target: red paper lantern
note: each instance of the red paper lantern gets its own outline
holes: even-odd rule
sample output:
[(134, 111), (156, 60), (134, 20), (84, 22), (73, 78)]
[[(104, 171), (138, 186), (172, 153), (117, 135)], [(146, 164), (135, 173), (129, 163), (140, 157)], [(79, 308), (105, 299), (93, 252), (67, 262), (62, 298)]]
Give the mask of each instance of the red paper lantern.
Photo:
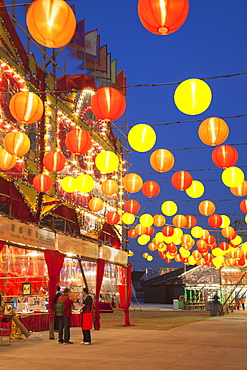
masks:
[(136, 214), (140, 209), (140, 205), (139, 205), (138, 201), (134, 200), (128, 200), (124, 205), (124, 207), (125, 211), (132, 214)]
[(225, 251), (229, 249), (229, 244), (226, 242), (220, 242), (219, 245), (218, 245), (221, 250)]
[(132, 229), (128, 230), (128, 237), (131, 238), (136, 238), (138, 235), (135, 230), (136, 229)]
[(197, 222), (197, 219), (192, 215), (188, 215), (186, 216), (187, 224), (186, 222), (186, 227), (191, 228), (195, 226), (196, 226)]
[(37, 174), (33, 179), (33, 187), (39, 192), (47, 192), (51, 189), (52, 185), (52, 180), (49, 175), (43, 174)]
[(187, 220), (185, 216), (183, 215), (177, 215), (173, 217), (172, 222), (175, 227), (180, 228), (184, 228), (186, 226), (187, 222)]
[(193, 179), (190, 173), (182, 170), (183, 171), (179, 171), (173, 174), (171, 181), (174, 188), (175, 188), (178, 190), (183, 191), (187, 189), (191, 186)]
[(216, 242), (216, 240), (214, 236), (213, 235), (209, 235), (205, 240), (207, 244), (211, 246), (212, 245)]
[(166, 260), (165, 258), (165, 262), (168, 264), (169, 264), (173, 261), (172, 260), (167, 258)]
[(124, 97), (119, 90), (111, 87), (103, 87), (96, 92), (93, 96), (91, 100), (91, 107), (93, 112), (97, 117), (99, 119), (113, 121), (118, 119), (124, 112), (126, 107), (126, 103)]
[(221, 226), (222, 222), (222, 218), (221, 216), (217, 214), (215, 214), (211, 215), (208, 219), (208, 222), (209, 226), (214, 227), (212, 228), (217, 228)]
[(215, 148), (212, 153), (212, 159), (215, 165), (221, 168), (227, 168), (235, 165), (238, 159), (238, 154), (237, 150), (233, 147), (228, 145), (222, 145)]
[(177, 248), (175, 244), (173, 243), (168, 243), (167, 246), (167, 250), (168, 250), (170, 254), (174, 254), (177, 253)]
[(155, 197), (160, 193), (160, 187), (157, 182), (153, 181), (148, 181), (144, 183), (142, 187), (142, 191), (144, 195), (150, 198)]
[(160, 214), (158, 214), (153, 217), (153, 222), (156, 227), (161, 227), (165, 224), (166, 220), (164, 216)]
[(149, 235), (150, 236), (154, 234), (154, 228), (150, 226), (151, 227), (146, 227), (145, 235)]
[(244, 199), (240, 204), (240, 209), (243, 213), (247, 214), (247, 199)]
[(65, 157), (61, 152), (56, 151), (53, 151), (46, 153), (44, 156), (43, 162), (44, 166), (48, 171), (53, 172), (59, 172), (63, 170), (66, 162), (66, 158)]
[(123, 185), (125, 190), (131, 193), (134, 193), (139, 191), (140, 190), (141, 190), (143, 183), (142, 178), (138, 175), (134, 173), (129, 173), (131, 174), (127, 174), (123, 179)]
[(91, 148), (92, 144), (91, 137), (89, 133), (87, 131), (80, 128), (75, 128), (70, 131), (67, 135), (65, 140), (65, 144), (68, 150), (75, 154), (80, 155), (85, 153)]
[(204, 259), (206, 263), (211, 263), (213, 258), (213, 255), (211, 253), (207, 253), (206, 255), (205, 253)]
[(173, 227), (168, 225), (169, 226), (165, 226), (162, 230), (163, 235), (164, 233), (164, 236), (169, 237), (173, 235), (174, 231)]
[(168, 0), (164, 1), (156, 0), (139, 0), (138, 5), (138, 14), (141, 22), (146, 29), (151, 32), (157, 35), (165, 35), (170, 34), (178, 30), (182, 26), (186, 19), (188, 15), (189, 8), (189, 4), (188, 0)]
[(109, 212), (106, 217), (106, 219), (109, 224), (113, 225), (117, 224), (120, 220), (120, 216), (116, 211), (114, 212)]

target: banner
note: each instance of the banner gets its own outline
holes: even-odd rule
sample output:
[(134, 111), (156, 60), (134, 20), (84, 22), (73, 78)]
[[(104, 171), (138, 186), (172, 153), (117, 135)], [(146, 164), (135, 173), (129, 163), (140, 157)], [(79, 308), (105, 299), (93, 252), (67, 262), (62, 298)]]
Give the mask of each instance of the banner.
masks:
[(116, 263), (127, 266), (128, 262), (128, 253), (125, 251), (102, 245), (100, 248), (99, 254), (99, 258), (105, 259), (108, 262)]
[(8, 218), (0, 215), (0, 239), (6, 241), (17, 243), (24, 244), (28, 246), (43, 248), (50, 249), (55, 249), (55, 234), (52, 232), (38, 227), (32, 224), (27, 224), (14, 220)]
[(98, 259), (98, 244), (79, 238), (75, 238), (71, 237), (61, 234), (57, 234), (56, 237), (57, 237), (56, 248), (57, 248), (59, 252), (65, 253), (69, 253), (81, 256), (81, 257)]

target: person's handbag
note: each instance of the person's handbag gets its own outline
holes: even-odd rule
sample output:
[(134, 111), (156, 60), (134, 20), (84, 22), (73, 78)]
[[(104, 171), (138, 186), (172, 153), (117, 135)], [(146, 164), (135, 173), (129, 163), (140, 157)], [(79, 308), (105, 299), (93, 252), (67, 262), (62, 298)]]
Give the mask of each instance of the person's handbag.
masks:
[(92, 329), (92, 313), (90, 311), (89, 307), (87, 307), (89, 309), (86, 312), (82, 314), (82, 330), (88, 330)]

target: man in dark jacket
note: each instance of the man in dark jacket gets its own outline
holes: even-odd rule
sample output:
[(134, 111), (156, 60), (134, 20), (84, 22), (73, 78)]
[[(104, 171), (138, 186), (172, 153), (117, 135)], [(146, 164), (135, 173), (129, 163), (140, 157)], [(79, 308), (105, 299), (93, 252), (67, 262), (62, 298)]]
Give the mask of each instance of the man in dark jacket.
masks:
[[(54, 331), (58, 332), (59, 326), (59, 319), (55, 311), (54, 322)], [(57, 286), (57, 291), (55, 296), (54, 297), (54, 306), (56, 305), (58, 298), (63, 294), (60, 291), (60, 286)]]
[[(70, 290), (67, 288), (64, 289), (64, 294), (60, 296), (57, 300), (58, 304), (62, 299), (64, 308), (64, 314), (61, 316), (59, 316), (59, 341), (58, 339), (59, 344), (72, 344), (74, 343), (70, 341), (70, 319), (72, 315), (72, 309), (73, 303), (69, 295)], [(63, 338), (64, 335), (64, 340)]]

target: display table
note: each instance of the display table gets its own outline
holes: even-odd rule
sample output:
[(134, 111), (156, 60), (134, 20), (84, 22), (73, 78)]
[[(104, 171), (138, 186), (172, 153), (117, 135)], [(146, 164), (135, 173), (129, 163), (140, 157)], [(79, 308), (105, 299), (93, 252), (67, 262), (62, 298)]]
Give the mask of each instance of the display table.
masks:
[[(17, 315), (19, 319), (29, 332), (30, 331), (40, 331), (49, 330), (49, 314), (47, 313), (19, 313)], [(82, 321), (81, 323), (82, 317), (83, 316), (79, 313), (75, 313), (72, 315), (71, 322), (71, 327), (81, 327)], [(100, 313), (112, 313), (113, 311), (111, 304), (106, 302), (101, 302), (99, 303)]]

